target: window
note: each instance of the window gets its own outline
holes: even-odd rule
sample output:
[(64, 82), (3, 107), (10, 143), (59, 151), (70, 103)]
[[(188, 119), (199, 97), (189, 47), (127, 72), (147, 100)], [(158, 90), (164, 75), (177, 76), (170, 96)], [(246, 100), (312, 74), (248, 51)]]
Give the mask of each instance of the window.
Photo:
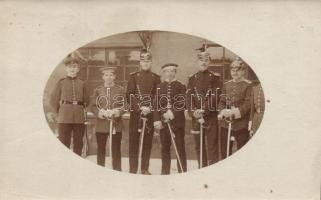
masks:
[(78, 49), (81, 54), (87, 61), (82, 68), (79, 74), (80, 78), (87, 81), (89, 86), (89, 91), (94, 91), (95, 88), (100, 85), (103, 84), (102, 75), (99, 69), (103, 67), (111, 66), (116, 67), (116, 78), (115, 83), (124, 87), (126, 87), (129, 76), (129, 74), (138, 70), (139, 70), (139, 61), (140, 49), (142, 49), (142, 46), (136, 46), (132, 47), (86, 47)]

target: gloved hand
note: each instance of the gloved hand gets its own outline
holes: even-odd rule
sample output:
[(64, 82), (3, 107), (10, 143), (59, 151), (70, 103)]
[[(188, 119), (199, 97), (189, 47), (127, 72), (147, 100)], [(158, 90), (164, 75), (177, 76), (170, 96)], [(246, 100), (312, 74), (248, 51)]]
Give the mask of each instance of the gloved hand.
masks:
[(175, 119), (174, 118), (174, 115), (172, 111), (171, 110), (167, 110), (163, 115), (163, 117), (166, 121), (171, 120)]
[(155, 121), (154, 124), (154, 128), (157, 130), (159, 130), (163, 128), (162, 126), (162, 122), (160, 121)]
[(53, 123), (57, 121), (56, 118), (57, 120), (57, 114), (56, 114), (52, 112), (48, 112), (47, 114), (47, 118), (49, 122)]
[(102, 110), (104, 118), (107, 118), (108, 119), (113, 117), (113, 111), (108, 109), (106, 110), (102, 109), (103, 111)]
[(105, 110), (104, 109), (100, 109), (98, 112), (98, 118), (100, 119), (104, 119), (105, 117), (104, 116)]
[(113, 114), (113, 116), (117, 118), (120, 117), (120, 110), (116, 108), (112, 110)]
[(230, 109), (224, 109), (222, 110), (221, 110), (218, 116), (218, 119), (222, 120), (222, 119), (226, 118), (230, 118), (232, 115), (233, 114)]
[(143, 106), (139, 109), (141, 110), (143, 115), (146, 115), (150, 113), (151, 111), (151, 109), (150, 108), (146, 106)]
[(198, 109), (194, 111), (193, 116), (196, 118), (201, 118), (203, 116), (204, 110), (200, 109)]
[(205, 122), (204, 118), (202, 117), (198, 119), (198, 121), (200, 124), (204, 124)]

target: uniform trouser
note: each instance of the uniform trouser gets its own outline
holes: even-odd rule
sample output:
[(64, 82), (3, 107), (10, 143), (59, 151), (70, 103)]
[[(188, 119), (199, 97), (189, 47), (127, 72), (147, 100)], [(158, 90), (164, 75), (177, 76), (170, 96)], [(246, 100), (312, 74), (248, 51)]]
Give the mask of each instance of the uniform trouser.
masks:
[[(218, 123), (217, 118), (214, 116), (207, 119), (205, 119), (207, 124), (203, 129), (203, 133), (202, 162), (202, 167), (204, 167), (215, 163), (218, 162), (219, 158), (218, 137)], [(195, 146), (195, 150), (197, 154), (198, 163), (200, 168), (200, 134), (195, 134), (194, 136)]]
[(68, 123), (59, 123), (59, 129), (58, 127), (59, 136), (58, 136), (60, 141), (67, 147), (70, 148), (71, 140), (71, 134), (73, 131), (73, 142), (74, 144), (73, 151), (77, 154), (81, 156), (82, 152), (83, 145), (83, 141), (85, 126), (83, 123), (76, 124)]
[[(249, 131), (246, 129), (240, 129), (242, 130), (233, 131), (232, 129), (231, 136), (234, 136), (235, 139), (237, 144), (237, 150), (239, 150), (241, 148), (248, 142), (249, 138)], [(222, 159), (226, 158), (227, 150), (227, 141), (228, 129), (222, 127), (221, 130), (221, 149)], [(230, 141), (229, 155), (233, 154), (232, 153), (232, 151), (233, 141)]]
[[(138, 169), (138, 158), (139, 154), (140, 138), (141, 132), (138, 132), (138, 128), (142, 128), (142, 123), (140, 123), (140, 115), (136, 113), (132, 112), (130, 117), (129, 136), (129, 155), (130, 173), (137, 173)], [(153, 119), (151, 115), (149, 115), (146, 123), (146, 127), (143, 140), (142, 156), (141, 165), (141, 171), (148, 171), (149, 167), (149, 163), (152, 146), (152, 142), (154, 133), (153, 123)]]
[[(162, 162), (162, 169), (161, 174), (170, 174), (171, 156), (171, 152), (170, 150), (172, 142), (170, 132), (167, 125), (160, 131), (161, 148)], [(175, 142), (182, 166), (184, 172), (188, 171), (187, 170), (186, 158), (185, 145), (184, 137), (185, 133), (184, 132), (184, 128), (181, 128), (173, 130), (175, 139), (174, 137)], [(178, 170), (180, 173), (182, 172), (177, 157), (177, 166)]]
[[(114, 170), (122, 171), (121, 170), (121, 143), (122, 133), (120, 132), (116, 132), (116, 134), (113, 134), (112, 137), (112, 157), (112, 166)], [(105, 165), (106, 147), (106, 143), (109, 136), (109, 132), (96, 132), (96, 137), (98, 149), (97, 150), (97, 164), (102, 166), (106, 166)]]

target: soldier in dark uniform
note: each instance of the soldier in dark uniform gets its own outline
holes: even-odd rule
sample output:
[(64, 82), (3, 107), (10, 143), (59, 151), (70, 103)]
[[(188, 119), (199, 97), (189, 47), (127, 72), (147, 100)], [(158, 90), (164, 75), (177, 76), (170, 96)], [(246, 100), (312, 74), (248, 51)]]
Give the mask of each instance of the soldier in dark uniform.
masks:
[[(162, 158), (162, 168), (161, 175), (170, 174), (170, 166), (171, 160), (170, 149), (172, 141), (168, 124), (170, 125), (173, 132), (175, 142), (180, 161), (182, 166), (182, 170), (186, 173), (186, 157), (184, 135), (185, 137), (185, 117), (184, 113), (186, 105), (185, 104), (185, 99), (186, 87), (180, 82), (175, 79), (176, 72), (178, 65), (176, 64), (170, 63), (163, 66), (162, 67), (164, 78), (164, 82), (157, 85), (157, 92), (156, 97), (154, 100), (154, 125), (155, 129), (160, 130), (160, 136), (162, 148), (161, 152)], [(180, 173), (182, 172), (179, 161), (177, 161), (177, 166)]]
[(249, 126), (250, 136), (253, 136), (259, 127), (263, 118), (263, 115), (265, 107), (265, 100), (263, 90), (261, 85), (260, 83), (253, 87), (251, 95), (251, 106), (250, 119)]
[[(111, 153), (109, 152), (110, 157), (112, 157), (112, 165), (114, 170), (121, 171), (121, 153), (122, 123), (122, 119), (121, 117), (124, 112), (125, 108), (125, 93), (124, 88), (114, 83), (115, 77), (116, 79), (115, 73), (116, 67), (104, 67), (100, 69), (103, 75), (104, 84), (97, 87), (94, 91), (94, 97), (91, 102), (90, 107), (93, 113), (97, 116), (96, 129), (96, 136), (98, 149), (97, 156), (97, 164), (105, 167), (106, 145), (107, 139), (112, 134), (112, 145)], [(110, 120), (112, 120), (112, 133), (110, 133)]]
[[(191, 133), (194, 134), (195, 142), (195, 147), (197, 154), (199, 165), (200, 167), (204, 167), (213, 164), (218, 161), (218, 129), (217, 110), (216, 106), (217, 96), (220, 90), (220, 85), (219, 78), (220, 74), (212, 72), (208, 70), (209, 60), (210, 62), (210, 56), (205, 46), (197, 50), (201, 51), (198, 54), (198, 72), (190, 76), (188, 81), (187, 90), (187, 97), (186, 99), (188, 112), (192, 119), (192, 128)], [(200, 122), (203, 123), (203, 139), (202, 164), (200, 164)], [(205, 135), (208, 138), (206, 143)]]
[[(135, 72), (130, 75), (128, 83), (126, 95), (129, 106), (130, 111), (129, 132), (129, 155), (130, 173), (137, 173), (137, 170), (141, 170), (141, 173), (148, 175), (150, 174), (149, 170), (149, 162), (152, 145), (153, 135), (154, 134), (152, 110), (152, 104), (156, 91), (156, 85), (160, 83), (160, 78), (156, 73), (151, 72), (152, 62), (152, 53), (145, 49), (140, 52), (140, 71)], [(143, 143), (141, 169), (138, 169), (138, 158), (139, 150), (140, 134), (142, 134), (138, 130), (142, 128), (141, 121), (141, 116), (147, 117), (147, 123), (144, 136)]]
[(244, 78), (245, 70), (245, 63), (238, 58), (230, 64), (232, 80), (223, 84), (222, 93), (220, 97), (220, 101), (219, 106), (220, 112), (218, 116), (220, 120), (221, 130), (221, 148), (222, 158), (226, 158), (227, 151), (228, 123), (225, 119), (232, 120), (232, 137), (229, 152), (233, 151), (232, 150), (233, 142), (232, 140), (235, 139), (237, 144), (237, 149), (239, 149), (245, 145), (249, 138), (248, 124), (249, 120), (250, 112), (250, 100), (251, 90), (252, 86), (250, 81)]
[(84, 120), (85, 120), (84, 111), (84, 106), (88, 105), (89, 97), (88, 90), (84, 81), (81, 80), (76, 76), (80, 69), (80, 60), (75, 54), (71, 54), (67, 56), (64, 62), (67, 75), (68, 76), (58, 81), (51, 95), (50, 99), (50, 103), (54, 111), (58, 117), (58, 125), (59, 139), (66, 147), (70, 148), (71, 136), (73, 136), (74, 149), (73, 149), (76, 154), (81, 155), (83, 146), (83, 139), (85, 127)]

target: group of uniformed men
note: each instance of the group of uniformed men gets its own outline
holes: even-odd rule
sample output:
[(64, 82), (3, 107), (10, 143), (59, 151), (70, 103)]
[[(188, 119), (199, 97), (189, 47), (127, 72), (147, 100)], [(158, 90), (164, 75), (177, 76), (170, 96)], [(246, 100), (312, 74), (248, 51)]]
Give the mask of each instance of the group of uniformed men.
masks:
[(152, 63), (152, 53), (144, 48), (140, 53), (140, 70), (131, 74), (128, 81), (127, 90), (120, 86), (115, 84), (115, 67), (101, 67), (103, 84), (94, 90), (92, 100), (89, 99), (90, 94), (84, 81), (80, 80), (77, 75), (80, 69), (79, 58), (74, 54), (68, 55), (64, 62), (66, 67), (67, 77), (59, 80), (50, 98), (50, 103), (57, 115), (59, 138), (62, 143), (69, 148), (73, 137), (74, 152), (81, 155), (85, 130), (85, 121), (84, 108), (88, 108), (97, 117), (96, 128), (96, 136), (98, 149), (97, 156), (97, 164), (105, 166), (106, 143), (109, 138), (113, 169), (121, 171), (121, 157), (122, 117), (126, 110), (130, 110), (129, 131), (129, 157), (130, 173), (135, 173), (139, 171), (143, 174), (149, 175), (149, 163), (154, 132), (160, 133), (162, 163), (161, 174), (170, 174), (170, 167), (171, 157), (170, 150), (172, 144), (176, 152), (178, 172), (187, 172), (187, 166), (184, 137), (185, 133), (185, 109), (192, 119), (192, 128), (191, 132), (194, 136), (195, 142), (195, 148), (200, 168), (213, 164), (228, 156), (226, 152), (232, 152), (232, 144), (235, 140), (238, 149), (242, 147), (256, 131), (262, 119), (264, 108), (264, 98), (262, 89), (260, 85), (253, 87), (250, 81), (244, 78), (246, 66), (242, 60), (237, 59), (230, 64), (230, 71), (232, 79), (221, 86), (219, 79), (220, 74), (214, 73), (209, 70), (210, 55), (204, 46), (198, 51), (198, 72), (189, 77), (187, 87), (176, 79), (178, 65), (174, 63), (169, 63), (162, 66), (162, 83), (161, 77), (151, 71)]

